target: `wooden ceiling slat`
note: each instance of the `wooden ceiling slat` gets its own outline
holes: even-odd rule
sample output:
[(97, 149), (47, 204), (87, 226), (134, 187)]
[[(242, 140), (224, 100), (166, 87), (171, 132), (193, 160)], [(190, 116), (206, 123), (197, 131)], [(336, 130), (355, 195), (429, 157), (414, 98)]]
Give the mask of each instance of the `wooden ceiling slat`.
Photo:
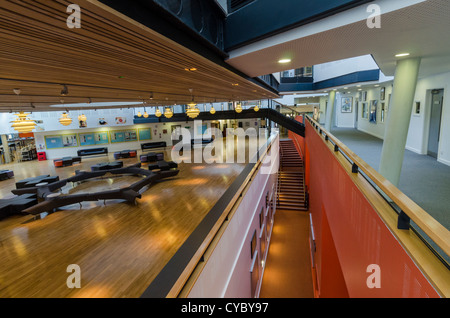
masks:
[[(48, 106), (61, 100), (59, 93), (63, 84), (69, 85), (70, 96), (64, 97), (65, 102), (77, 102), (92, 98), (104, 101), (131, 101), (148, 98), (151, 91), (155, 93), (154, 103), (166, 104), (187, 103), (192, 99), (188, 89), (194, 89), (194, 94), (200, 102), (227, 101), (231, 99), (254, 100), (264, 98), (276, 98), (277, 95), (208, 60), (111, 9), (95, 0), (81, 0), (76, 3), (82, 7), (82, 29), (72, 30), (66, 27), (68, 1), (56, 0), (19, 0), (1, 2), (0, 7), (0, 100), (0, 111), (9, 107), (18, 107), (17, 96), (11, 92), (13, 88), (20, 87), (22, 91), (21, 103), (34, 103), (39, 110), (49, 110)], [(197, 72), (186, 72), (185, 67), (197, 67)], [(231, 86), (236, 82), (240, 86)]]

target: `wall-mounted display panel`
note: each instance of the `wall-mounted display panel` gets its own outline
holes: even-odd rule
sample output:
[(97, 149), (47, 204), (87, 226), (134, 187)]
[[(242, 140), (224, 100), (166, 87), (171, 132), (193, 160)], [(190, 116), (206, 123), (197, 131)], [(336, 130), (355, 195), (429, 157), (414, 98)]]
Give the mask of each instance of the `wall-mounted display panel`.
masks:
[(78, 134), (79, 140), (80, 142), (80, 146), (85, 146), (96, 145), (109, 144), (109, 139), (108, 132), (97, 132), (95, 133), (86, 133)]
[(118, 143), (127, 142), (138, 141), (138, 137), (137, 130), (135, 129), (129, 129), (131, 130), (115, 131), (110, 131), (110, 137), (111, 143)]
[(140, 128), (139, 130), (138, 128), (139, 139), (140, 141), (147, 140), (151, 140), (152, 138), (151, 128)]
[(75, 134), (65, 134), (63, 135), (46, 136), (45, 139), (46, 148), (49, 149), (65, 148), (70, 147), (78, 147), (78, 142), (77, 135)]

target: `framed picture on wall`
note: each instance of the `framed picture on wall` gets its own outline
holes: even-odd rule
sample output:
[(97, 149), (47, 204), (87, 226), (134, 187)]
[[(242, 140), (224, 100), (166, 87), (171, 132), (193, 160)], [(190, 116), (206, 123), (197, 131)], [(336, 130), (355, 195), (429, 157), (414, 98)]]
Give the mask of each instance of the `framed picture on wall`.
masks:
[(361, 115), (362, 113), (362, 118), (368, 119), (366, 118), (368, 118), (368, 114), (367, 103), (362, 103), (362, 110)]
[(364, 102), (367, 101), (367, 91), (361, 91), (359, 97), (360, 95), (360, 101)]
[(351, 97), (346, 97), (342, 98), (341, 108), (341, 112), (344, 113), (350, 113), (352, 112), (352, 108), (353, 98)]
[(369, 122), (374, 123), (376, 124), (377, 120), (377, 114), (378, 100), (372, 100), (370, 103), (369, 120)]
[(382, 87), (380, 90), (380, 100), (385, 100), (385, 87)]

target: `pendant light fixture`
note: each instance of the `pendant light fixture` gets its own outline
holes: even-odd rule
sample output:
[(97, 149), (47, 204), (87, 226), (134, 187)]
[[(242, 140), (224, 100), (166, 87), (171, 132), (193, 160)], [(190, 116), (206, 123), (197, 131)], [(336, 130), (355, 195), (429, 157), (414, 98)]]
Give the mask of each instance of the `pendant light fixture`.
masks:
[(162, 114), (158, 106), (155, 113), (155, 116), (159, 118), (160, 116), (161, 118)]
[(59, 120), (60, 124), (62, 124), (64, 126), (69, 126), (72, 122), (73, 121), (72, 118), (68, 117), (68, 113), (64, 112), (63, 111), (61, 118)]
[(258, 104), (260, 105), (260, 102), (254, 107), (254, 111), (257, 112), (261, 109), (259, 107)]
[(138, 116), (140, 118), (143, 116), (141, 112), (142, 111), (138, 111), (137, 117)]
[(27, 116), (31, 114), (29, 113), (25, 113), (22, 111), (17, 114), (13, 114), (17, 116), (17, 119), (16, 119), (10, 123), (12, 123), (11, 127), (15, 130), (20, 133), (28, 133), (32, 131), (36, 126), (36, 122)]
[(212, 103), (211, 106), (210, 112), (213, 116), (216, 112), (216, 111)]
[(200, 114), (200, 110), (198, 109), (197, 105), (194, 101), (194, 97), (192, 97), (192, 102), (188, 104), (188, 108), (186, 113), (188, 117), (192, 118), (192, 119), (196, 118)]
[(170, 107), (166, 107), (165, 111), (164, 116), (169, 119), (173, 117), (173, 112)]
[(243, 111), (241, 103), (240, 102), (238, 103), (237, 104), (235, 108), (235, 110), (237, 113), (241, 113)]
[(148, 118), (149, 116), (149, 114), (147, 112), (145, 106), (144, 108), (144, 112), (143, 116), (144, 118)]

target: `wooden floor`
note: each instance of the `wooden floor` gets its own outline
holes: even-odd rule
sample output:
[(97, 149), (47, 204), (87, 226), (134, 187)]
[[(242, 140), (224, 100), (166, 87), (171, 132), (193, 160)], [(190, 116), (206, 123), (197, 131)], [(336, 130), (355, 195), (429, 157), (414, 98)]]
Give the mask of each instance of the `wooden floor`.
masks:
[[(209, 165), (181, 163), (179, 176), (164, 180), (150, 187), (136, 205), (119, 202), (82, 202), (82, 209), (77, 203), (37, 221), (29, 222), (31, 216), (15, 216), (0, 221), (0, 297), (139, 297), (174, 254), (243, 169), (245, 164), (219, 164)], [(15, 179), (0, 182), (0, 198), (13, 197), (10, 191), (15, 188), (15, 182), (30, 177), (48, 174), (66, 178), (74, 174), (75, 170), (90, 170), (90, 166), (102, 162), (115, 161), (111, 156), (84, 158), (82, 164), (54, 169), (52, 161), (35, 161), (0, 166), (14, 171)], [(70, 264), (78, 264), (81, 269), (81, 289), (69, 289), (66, 284), (69, 275), (66, 271)], [(110, 186), (122, 186), (123, 179), (107, 178), (92, 182), (92, 191)], [(125, 166), (137, 163), (139, 159), (123, 159)], [(90, 191), (84, 188), (70, 191)], [(171, 155), (167, 150), (166, 158)]]

